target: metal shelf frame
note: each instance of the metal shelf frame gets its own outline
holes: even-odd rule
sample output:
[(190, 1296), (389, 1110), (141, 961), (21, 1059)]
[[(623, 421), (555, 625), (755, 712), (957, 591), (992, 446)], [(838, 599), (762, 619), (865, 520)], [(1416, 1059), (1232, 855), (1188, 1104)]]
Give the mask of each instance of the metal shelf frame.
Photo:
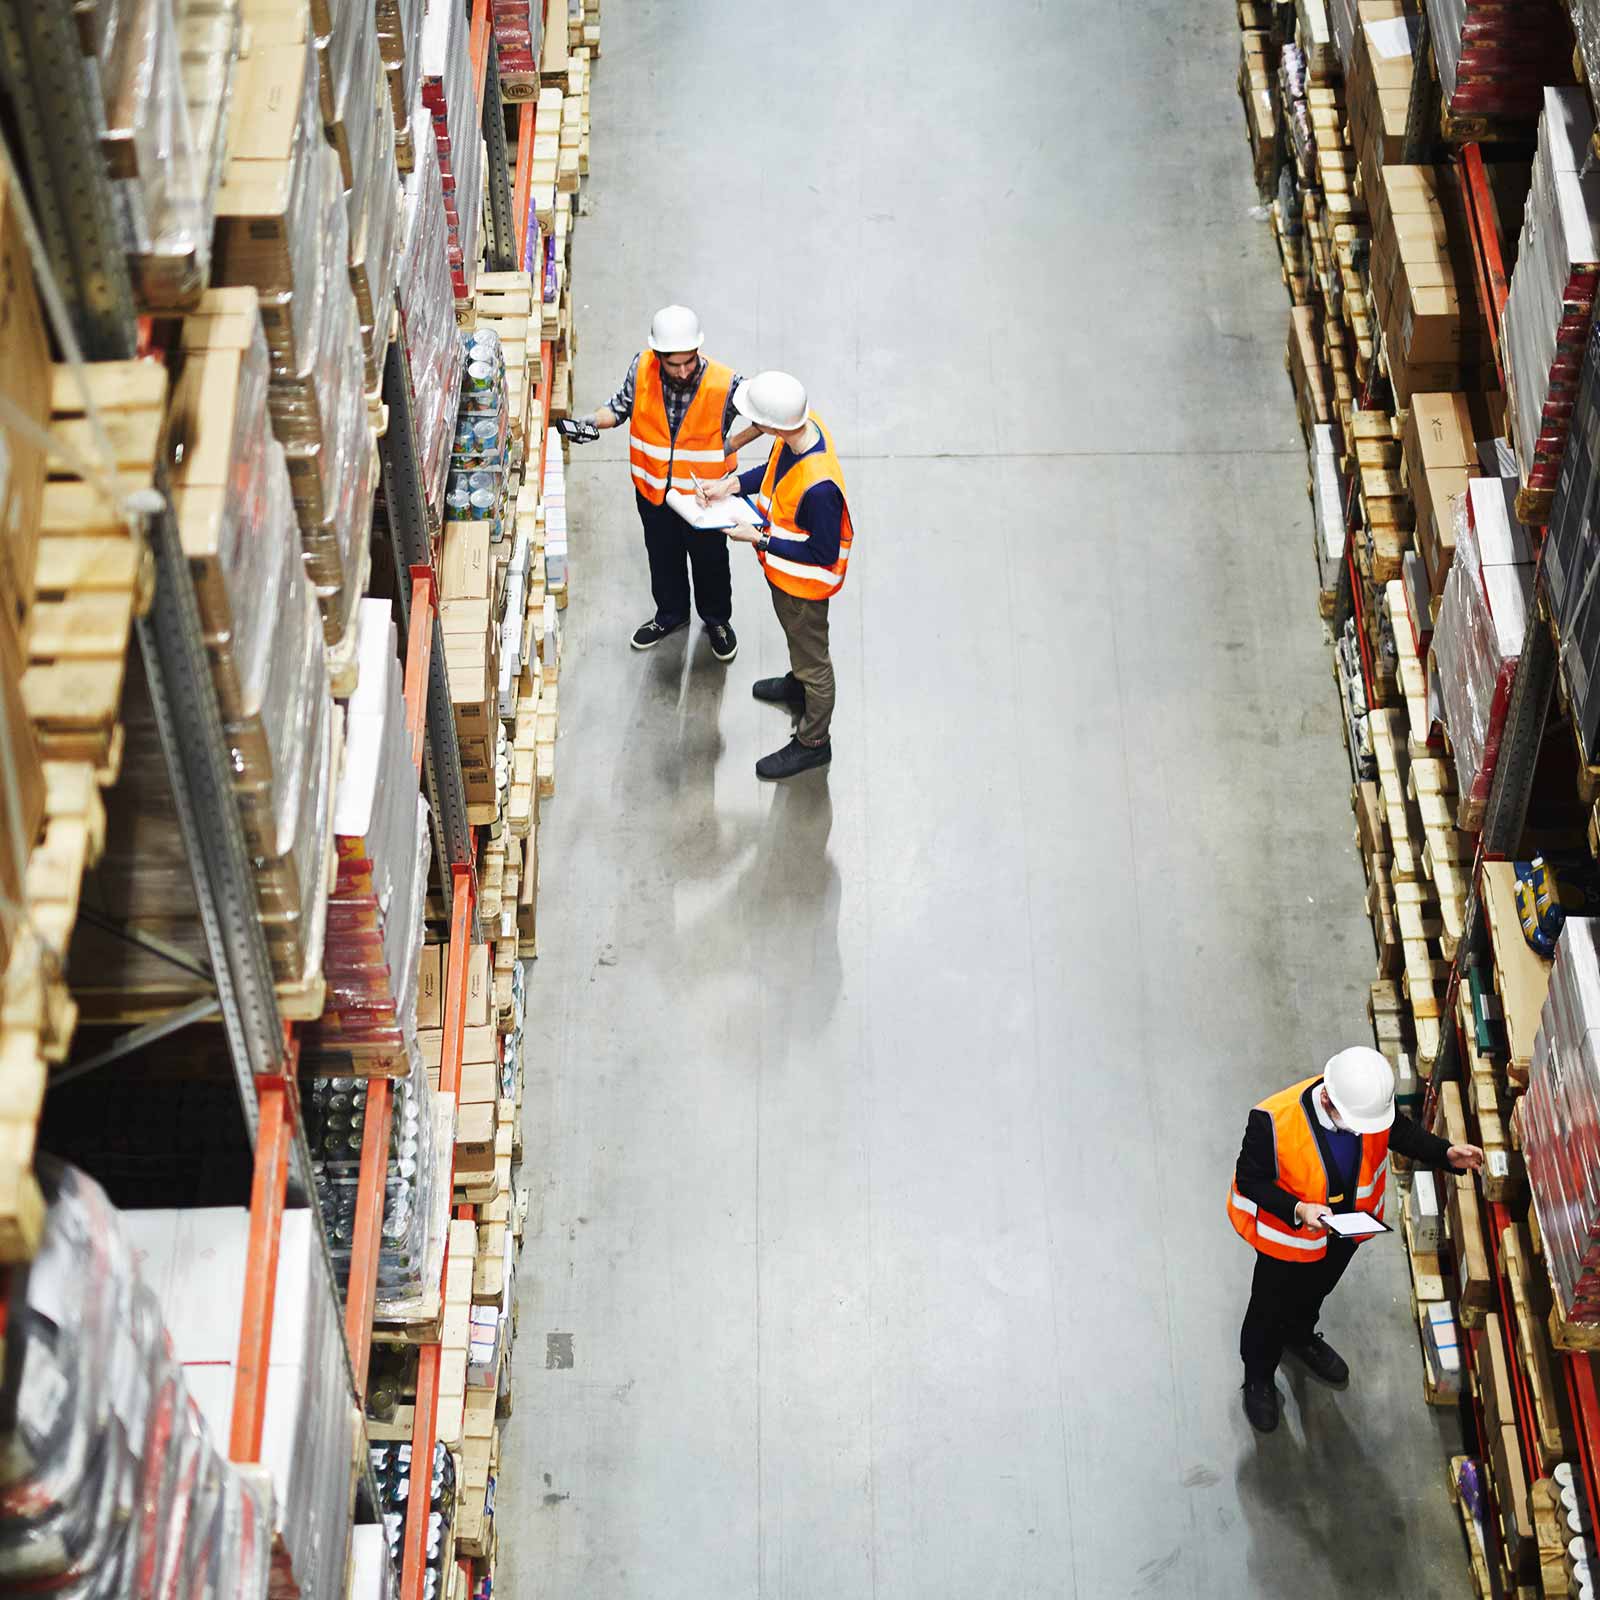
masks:
[[(271, 1350), (275, 1282), (283, 1214), (290, 1205), (314, 1205), (311, 1165), (299, 1109), (297, 1040), (281, 1019), (251, 865), (232, 785), (226, 739), (203, 641), (196, 596), (160, 463), (155, 474), (162, 505), (144, 524), (157, 575), (151, 608), (136, 624), (136, 639), (172, 784), (175, 811), (186, 847), (230, 1059), (255, 1156), (246, 1278), (229, 1445), (231, 1458), (241, 1463), (259, 1460)], [(85, 359), (131, 359), (141, 352), (142, 338), (95, 123), (99, 95), (66, 90), (94, 72), (82, 54), (68, 7), (34, 0), (0, 0), (0, 77), (18, 132), (22, 167), (59, 300), (46, 288), (47, 305), (63, 304), (72, 339)], [(362, 1487), (357, 1514), (364, 1520), (377, 1514), (376, 1486), (365, 1450), (355, 1464)], [(324, 1229), (316, 1229), (322, 1293), (336, 1306), (338, 1294)], [(353, 1369), (347, 1365), (352, 1401), (361, 1410)]]

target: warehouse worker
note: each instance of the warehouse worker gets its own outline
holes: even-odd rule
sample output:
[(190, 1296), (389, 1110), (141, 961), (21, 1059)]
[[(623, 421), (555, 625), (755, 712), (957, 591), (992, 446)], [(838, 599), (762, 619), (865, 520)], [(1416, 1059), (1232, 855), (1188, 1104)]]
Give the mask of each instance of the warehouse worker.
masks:
[(1322, 1305), (1354, 1255), (1359, 1242), (1334, 1232), (1329, 1217), (1362, 1213), (1384, 1219), (1390, 1149), (1433, 1170), (1479, 1171), (1485, 1158), (1478, 1146), (1448, 1143), (1394, 1111), (1394, 1075), (1386, 1058), (1372, 1048), (1357, 1046), (1336, 1053), (1321, 1074), (1271, 1095), (1251, 1111), (1228, 1198), (1228, 1216), (1236, 1230), (1257, 1252), (1251, 1296), (1240, 1334), (1245, 1412), (1254, 1429), (1267, 1434), (1279, 1424), (1279, 1398), (1273, 1377), (1284, 1349), (1297, 1357), (1317, 1379), (1341, 1388), (1349, 1381), (1348, 1365), (1316, 1331)]
[(829, 730), (836, 692), (829, 650), (827, 606), (844, 582), (853, 536), (842, 472), (827, 430), (808, 408), (804, 385), (788, 374), (769, 370), (736, 387), (733, 398), (738, 412), (774, 441), (766, 464), (706, 485), (698, 497), (703, 505), (738, 492), (753, 496), (766, 525), (758, 529), (744, 524), (730, 531), (729, 538), (753, 544), (771, 588), (774, 609), (788, 641), (791, 669), (785, 677), (759, 680), (752, 687), (756, 699), (786, 706), (799, 722), (789, 745), (756, 763), (757, 777), (777, 782), (831, 762)]
[(704, 623), (716, 660), (730, 663), (737, 654), (737, 640), (731, 625), (731, 582), (726, 534), (698, 531), (664, 503), (668, 487), (693, 496), (698, 482), (736, 469), (736, 451), (759, 435), (753, 426), (729, 436), (737, 417), (730, 397), (739, 377), (729, 368), (699, 355), (704, 336), (697, 315), (687, 307), (672, 305), (659, 310), (651, 321), (648, 346), (632, 361), (623, 384), (610, 401), (589, 416), (556, 425), (564, 437), (584, 443), (628, 420), (631, 470), (648, 556), (655, 613), (632, 634), (633, 649), (648, 650), (690, 622), (691, 569), (694, 605)]

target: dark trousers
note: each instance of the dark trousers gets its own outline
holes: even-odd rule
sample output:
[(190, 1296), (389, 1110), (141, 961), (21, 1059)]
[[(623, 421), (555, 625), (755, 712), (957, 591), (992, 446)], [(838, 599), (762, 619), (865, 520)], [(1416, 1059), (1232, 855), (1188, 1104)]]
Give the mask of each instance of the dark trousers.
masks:
[(784, 632), (789, 649), (792, 677), (805, 691), (805, 705), (795, 733), (801, 742), (809, 746), (819, 746), (828, 740), (835, 699), (835, 682), (829, 649), (828, 599), (814, 600), (793, 596), (771, 585), (773, 609)]
[(1338, 1282), (1357, 1249), (1355, 1242), (1330, 1236), (1324, 1258), (1309, 1263), (1287, 1262), (1258, 1252), (1250, 1300), (1240, 1333), (1240, 1351), (1247, 1377), (1272, 1378), (1285, 1347), (1307, 1344), (1315, 1333), (1324, 1300)]
[(636, 491), (636, 502), (644, 533), (656, 610), (655, 620), (661, 627), (672, 628), (690, 619), (690, 572), (692, 568), (694, 608), (705, 623), (727, 623), (731, 617), (731, 577), (726, 533), (697, 531), (664, 504), (655, 506)]

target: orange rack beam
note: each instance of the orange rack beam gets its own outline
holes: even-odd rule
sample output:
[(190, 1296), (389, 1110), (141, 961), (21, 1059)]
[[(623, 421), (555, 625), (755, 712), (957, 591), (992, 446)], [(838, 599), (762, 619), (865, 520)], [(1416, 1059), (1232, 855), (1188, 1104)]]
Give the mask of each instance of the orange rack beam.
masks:
[(230, 1438), (230, 1459), (239, 1464), (259, 1462), (269, 1373), (276, 1282), (294, 1116), (293, 1071), (298, 1052), (291, 1034), (287, 1042), (287, 1076), (261, 1079), (257, 1082), (259, 1108), (246, 1272)]

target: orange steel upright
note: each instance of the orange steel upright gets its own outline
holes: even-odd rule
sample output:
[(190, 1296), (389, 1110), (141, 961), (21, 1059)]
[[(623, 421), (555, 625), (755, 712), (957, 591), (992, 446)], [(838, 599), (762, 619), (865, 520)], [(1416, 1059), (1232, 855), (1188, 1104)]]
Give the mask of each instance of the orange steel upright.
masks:
[(291, 1028), (286, 1026), (284, 1075), (261, 1075), (256, 1082), (259, 1114), (253, 1175), (244, 1295), (237, 1357), (229, 1453), (232, 1460), (243, 1465), (259, 1461), (271, 1350), (275, 1292), (296, 1102), (293, 1078), (299, 1050)]

